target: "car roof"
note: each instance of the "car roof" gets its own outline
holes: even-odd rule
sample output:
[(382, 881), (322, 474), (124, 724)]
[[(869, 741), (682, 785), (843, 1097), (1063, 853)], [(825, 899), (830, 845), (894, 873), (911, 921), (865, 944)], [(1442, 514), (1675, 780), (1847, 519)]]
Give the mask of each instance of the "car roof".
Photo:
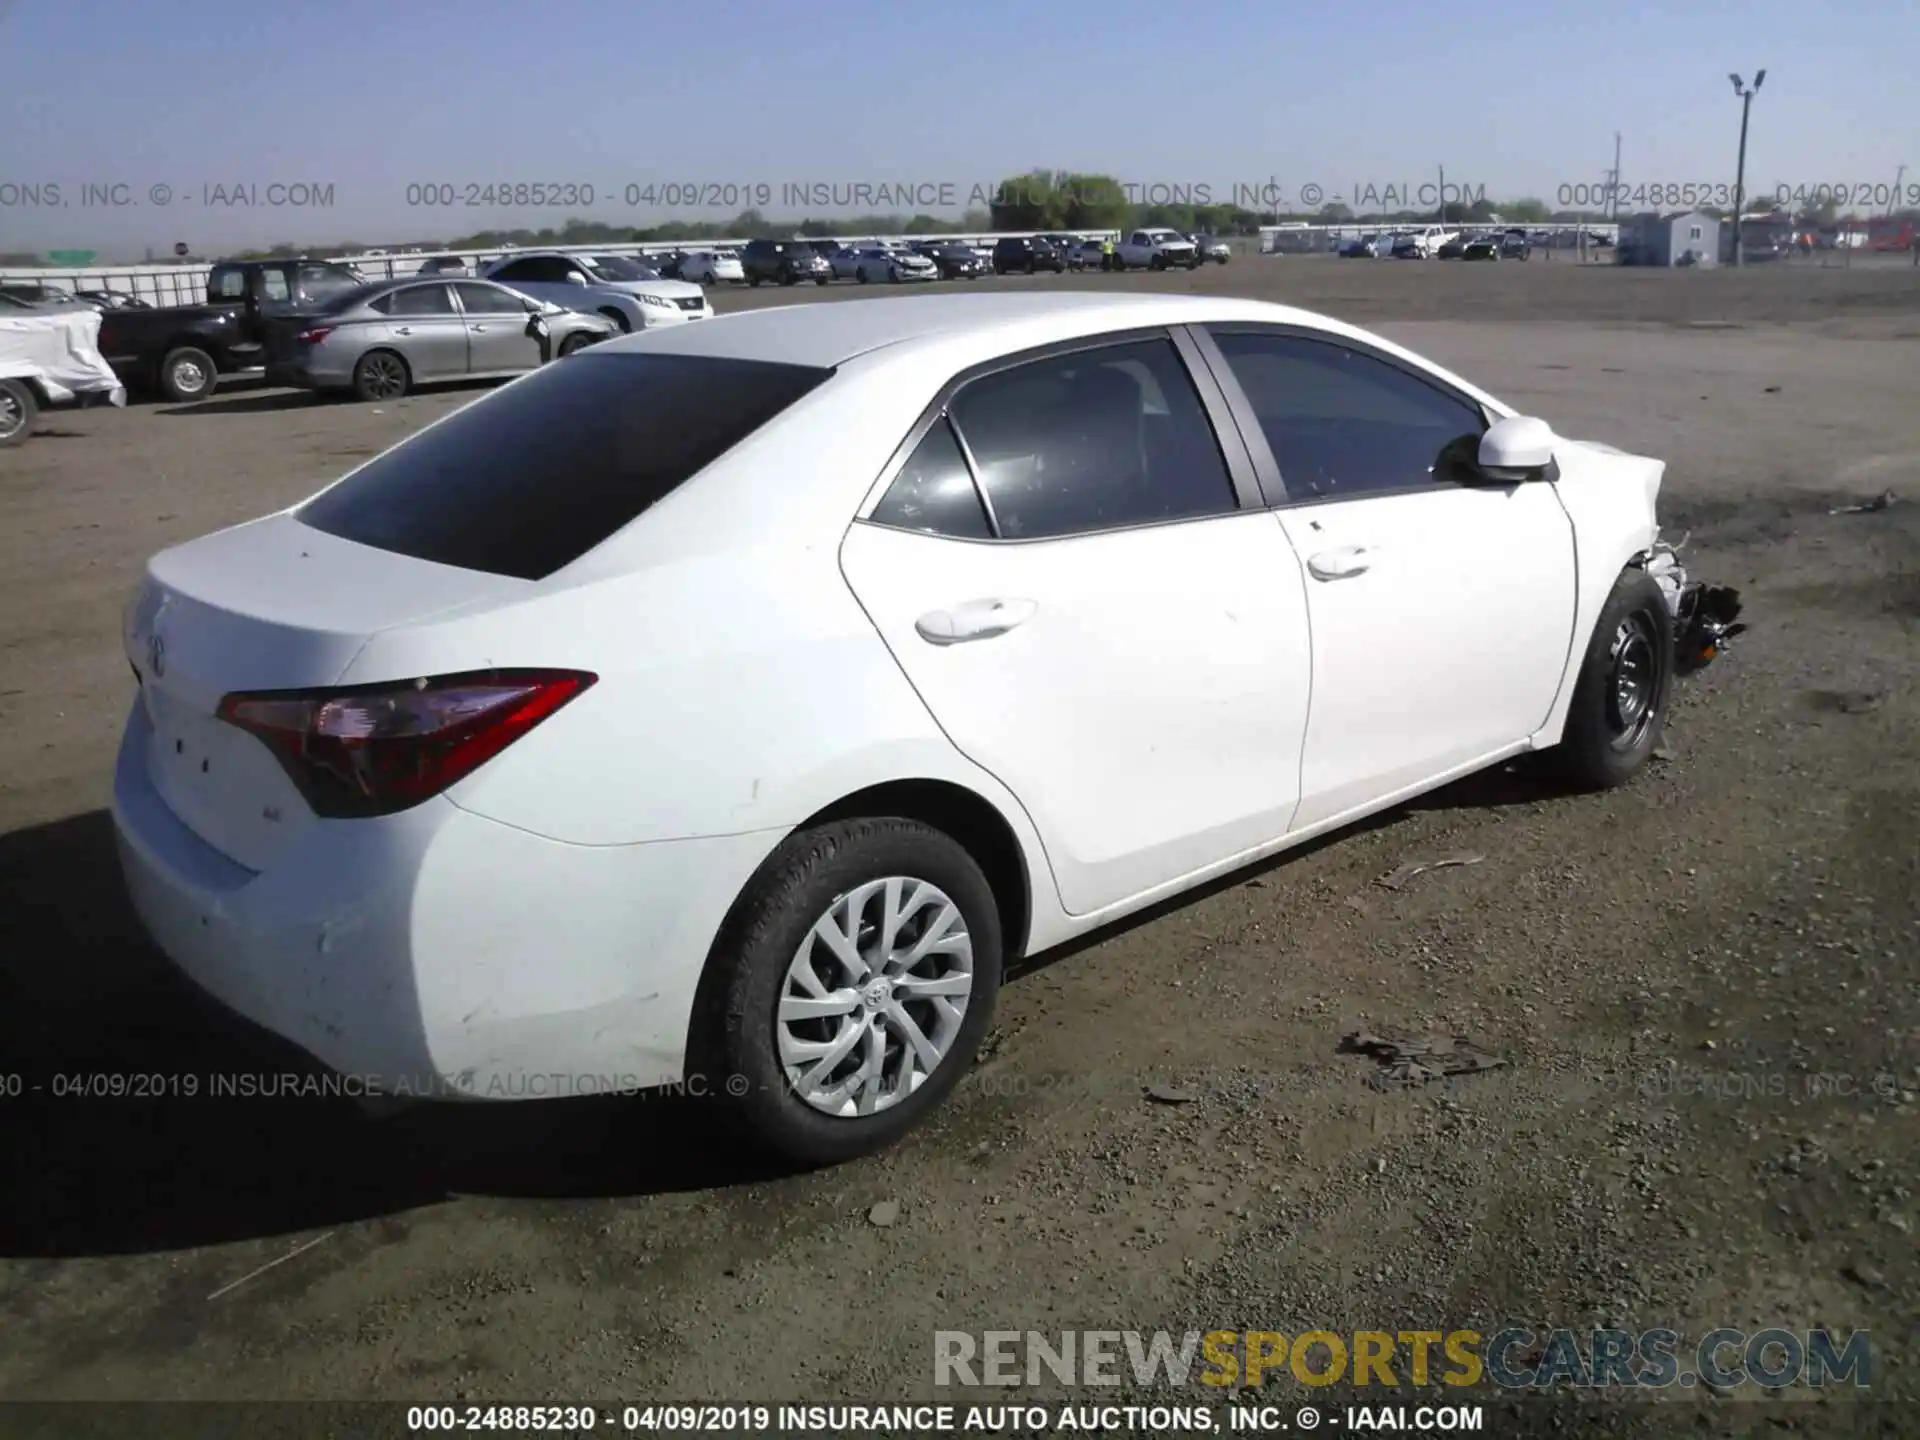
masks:
[(1338, 322), (1294, 308), (1224, 297), (1085, 291), (1046, 295), (1016, 293), (868, 298), (784, 305), (724, 315), (697, 324), (662, 327), (601, 343), (595, 351), (611, 354), (627, 350), (764, 361), (831, 368), (885, 346), (929, 347), (979, 337), (1002, 328), (1052, 327), (1063, 340), (1120, 329), (1239, 320), (1304, 325), (1347, 333)]

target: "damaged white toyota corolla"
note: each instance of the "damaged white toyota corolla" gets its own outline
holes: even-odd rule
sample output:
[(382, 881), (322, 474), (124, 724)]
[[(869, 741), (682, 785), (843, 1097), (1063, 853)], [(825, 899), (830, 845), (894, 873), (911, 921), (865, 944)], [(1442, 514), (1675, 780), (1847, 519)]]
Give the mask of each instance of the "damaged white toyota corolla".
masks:
[(158, 943), (202, 989), (342, 1072), (416, 1094), (426, 1083), (479, 1099), (683, 1081), (733, 1107), (763, 1141), (804, 1162), (851, 1156), (898, 1137), (953, 1088), (986, 1030), (1006, 963), (1521, 751), (1555, 748), (1577, 781), (1618, 785), (1648, 761), (1676, 676), (1735, 629), (1736, 595), (1689, 584), (1655, 534), (1662, 462), (1568, 439), (1381, 338), (1310, 314), (1231, 298), (1081, 295), (926, 297), (766, 310), (616, 340), (539, 371), (429, 426), (298, 507), (161, 553), (127, 614), (126, 645), (140, 682), (117, 767), (114, 808), (131, 895)]

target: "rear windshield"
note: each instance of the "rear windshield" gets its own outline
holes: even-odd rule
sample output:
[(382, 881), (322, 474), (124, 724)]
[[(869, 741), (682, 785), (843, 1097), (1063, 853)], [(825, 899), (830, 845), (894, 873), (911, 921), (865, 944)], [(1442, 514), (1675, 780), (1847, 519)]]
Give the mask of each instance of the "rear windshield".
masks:
[(557, 362), (421, 432), (300, 508), (296, 516), (309, 526), (347, 540), (428, 561), (527, 580), (539, 580), (579, 558), (825, 381), (832, 370), (704, 356), (588, 353)]

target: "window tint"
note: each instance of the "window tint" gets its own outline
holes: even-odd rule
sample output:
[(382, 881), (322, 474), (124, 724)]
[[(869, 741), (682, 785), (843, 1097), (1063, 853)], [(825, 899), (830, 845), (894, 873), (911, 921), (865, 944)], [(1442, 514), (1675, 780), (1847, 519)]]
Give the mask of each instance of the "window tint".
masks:
[(970, 470), (947, 420), (943, 418), (928, 431), (871, 516), (875, 523), (958, 538), (985, 539), (992, 533)]
[(830, 377), (831, 370), (759, 362), (659, 354), (587, 354), (566, 365), (547, 367), (482, 399), (415, 435), (299, 509), (298, 518), (312, 527), (347, 540), (433, 562), (529, 580), (539, 579), (581, 557)]
[(261, 288), (263, 299), (272, 302), (284, 302), (290, 298), (290, 291), (285, 270), (275, 268), (261, 271)]
[(210, 276), (209, 292), (212, 297), (219, 300), (242, 300), (246, 294), (246, 273), (238, 268), (215, 269)]
[(462, 305), (469, 314), (523, 314), (528, 306), (522, 297), (492, 285), (469, 283), (455, 284)]
[(1487, 428), (1479, 408), (1394, 365), (1336, 343), (1285, 336), (1229, 333), (1214, 336), (1256, 414), (1291, 499), (1363, 494), (1452, 478), (1457, 456), (1474, 454), (1461, 437), (1478, 438)]
[(1050, 537), (1234, 511), (1237, 501), (1216, 438), (1178, 352), (1167, 339), (1095, 348), (1032, 362), (971, 381), (957, 395), (949, 412), (974, 459), (1002, 538)]
[(395, 293), (393, 303), (388, 313), (395, 315), (413, 316), (450, 315), (455, 313), (451, 295), (445, 284), (429, 284), (408, 287)]
[[(377, 296), (373, 299), (367, 302), (368, 307), (381, 314), (388, 314), (392, 312), (395, 297), (391, 291)], [(328, 307), (330, 311), (334, 311), (335, 307), (340, 302), (336, 301)], [(339, 308), (352, 308), (348, 305)]]

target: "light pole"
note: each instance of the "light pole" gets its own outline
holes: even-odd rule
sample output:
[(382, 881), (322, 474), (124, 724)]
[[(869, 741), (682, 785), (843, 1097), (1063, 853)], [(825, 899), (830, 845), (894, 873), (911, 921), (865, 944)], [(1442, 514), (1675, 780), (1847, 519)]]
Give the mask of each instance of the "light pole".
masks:
[(1736, 94), (1742, 99), (1743, 104), (1736, 177), (1734, 216), (1734, 262), (1737, 268), (1744, 265), (1744, 248), (1742, 224), (1744, 209), (1744, 173), (1749, 119), (1751, 103), (1764, 81), (1766, 70), (1757, 71), (1751, 88), (1747, 87), (1739, 74), (1729, 74)]

